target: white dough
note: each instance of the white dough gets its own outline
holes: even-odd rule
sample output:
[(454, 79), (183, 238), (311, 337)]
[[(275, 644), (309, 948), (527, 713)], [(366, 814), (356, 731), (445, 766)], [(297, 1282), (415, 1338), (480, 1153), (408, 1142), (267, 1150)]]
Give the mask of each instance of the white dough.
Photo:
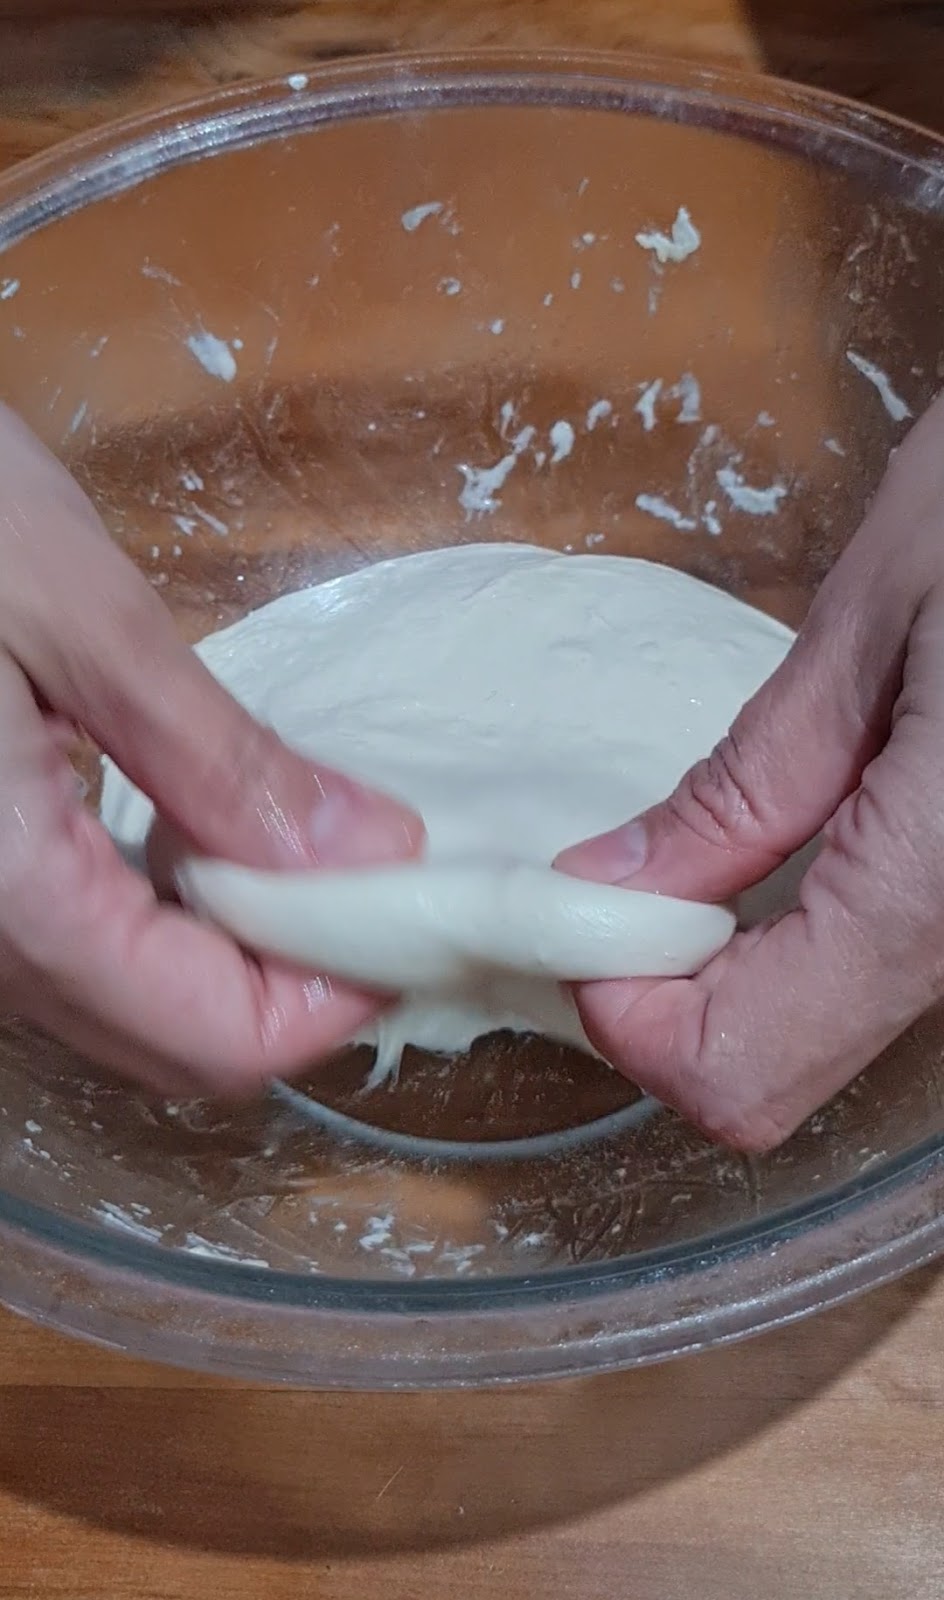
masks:
[(571, 981), (639, 976), (687, 975), (697, 970), (730, 939), (736, 921), (725, 909), (587, 883), (540, 866), (440, 866), (430, 862), (371, 871), (285, 873), (249, 871), (220, 861), (191, 860), (177, 873), (183, 897), (245, 943), (314, 970), (328, 971), (356, 983), (385, 991), (453, 992), (489, 968)]
[[(428, 850), (421, 864), (349, 873), (258, 874), (217, 862), (187, 863), (181, 877), (185, 895), (246, 943), (358, 982), (407, 992), (404, 1001), (367, 1037), (379, 1045), (375, 1078), (396, 1066), (404, 1043), (454, 1053), (485, 1032), (508, 1027), (586, 1045), (572, 1001), (556, 980), (693, 973), (730, 938), (734, 919), (724, 910), (577, 882), (547, 869), (560, 848), (632, 817), (667, 794), (690, 764), (710, 751), (745, 701), (782, 660), (793, 639), (788, 630), (734, 599), (671, 568), (618, 557), (557, 555), (527, 546), (472, 545), (401, 558), (280, 599), (201, 643), (197, 650), (215, 675), (253, 712), (299, 749), (412, 803), (427, 821)], [(102, 817), (123, 847), (141, 847), (152, 817), (151, 805), (112, 767), (106, 768)]]

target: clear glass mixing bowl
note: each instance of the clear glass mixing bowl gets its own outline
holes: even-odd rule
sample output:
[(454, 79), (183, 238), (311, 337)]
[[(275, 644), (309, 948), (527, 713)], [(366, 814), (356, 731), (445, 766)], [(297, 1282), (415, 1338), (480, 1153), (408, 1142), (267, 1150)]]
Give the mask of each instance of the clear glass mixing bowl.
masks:
[[(651, 557), (715, 581), (794, 624), (856, 522), (910, 411), (920, 413), (944, 371), (944, 144), (868, 111), (774, 83), (622, 59), (488, 56), (363, 62), (225, 94), (84, 139), (19, 169), (0, 184), (0, 390), (87, 484), (107, 523), (194, 638), (285, 591), (385, 556), (458, 541), (511, 539)], [(754, 1161), (714, 1149), (670, 1115), (564, 1159), (514, 1167), (410, 1165), (327, 1139), (272, 1101), (238, 1111), (146, 1100), (14, 1024), (0, 1040), (0, 1298), (33, 1317), (128, 1350), (197, 1367), (316, 1385), (410, 1386), (521, 1378), (643, 1362), (747, 1333), (880, 1281), (937, 1251), (944, 1227), (942, 1019), (930, 1015), (778, 1154)], [(634, 1091), (598, 1064), (538, 1041), (493, 1038), (457, 1065), (411, 1055), (397, 1087), (363, 1099), (364, 1054), (320, 1068), (311, 1079), (332, 1103), (387, 1126), (454, 1138), (519, 1134), (576, 1123), (621, 1105)], [(471, 472), (505, 460), (512, 421), (536, 434), (478, 510), (459, 498)], [(683, 206), (701, 239), (697, 251), (664, 263), (636, 234), (670, 231)], [(767, 515), (739, 488), (786, 491)]]

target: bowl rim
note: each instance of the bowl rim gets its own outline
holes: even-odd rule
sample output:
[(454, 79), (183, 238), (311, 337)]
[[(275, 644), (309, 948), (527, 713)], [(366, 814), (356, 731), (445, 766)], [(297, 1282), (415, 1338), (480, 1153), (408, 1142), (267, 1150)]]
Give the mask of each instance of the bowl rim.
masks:
[[(944, 139), (916, 125), (831, 94), (760, 75), (682, 61), (606, 52), (486, 50), (360, 56), (271, 79), (218, 89), (180, 103), (109, 123), (32, 157), (0, 177), (0, 254), (27, 235), (174, 167), (342, 120), (455, 108), (517, 105), (633, 112), (680, 122), (694, 110), (699, 127), (748, 127), (754, 139), (798, 149), (818, 135), (817, 159), (849, 167), (878, 159), (898, 168), (903, 203), (931, 213), (944, 210)], [(554, 1303), (574, 1305), (667, 1279), (688, 1284), (728, 1261), (766, 1257), (770, 1264), (737, 1337), (779, 1317), (802, 1314), (902, 1271), (944, 1249), (944, 1197), (936, 1192), (944, 1155), (944, 1135), (932, 1137), (821, 1195), (710, 1235), (603, 1264), (554, 1268), (536, 1275), (399, 1282), (308, 1275), (228, 1261), (210, 1260), (80, 1222), (0, 1191), (0, 1237), (27, 1237), (71, 1258), (217, 1299), (347, 1313), (353, 1321), (378, 1312), (400, 1318), (458, 1315), (466, 1307), (512, 1313)], [(781, 1247), (803, 1234), (810, 1236), (810, 1260), (786, 1283), (774, 1261)], [(863, 1246), (837, 1262), (833, 1234), (854, 1215)], [(935, 1192), (919, 1224), (904, 1197)], [(702, 1342), (713, 1342), (711, 1307), (702, 1314)], [(873, 1258), (883, 1263), (862, 1280), (861, 1266)], [(648, 1360), (673, 1351), (670, 1336)]]
[(753, 113), (768, 122), (768, 142), (791, 145), (811, 127), (883, 160), (891, 158), (918, 177), (916, 205), (935, 211), (944, 200), (944, 137), (904, 118), (818, 88), (802, 86), (771, 75), (713, 66), (686, 59), (620, 52), (481, 48), (455, 52), (376, 53), (318, 65), (305, 71), (222, 86), (166, 106), (112, 120), (53, 145), (0, 173), (0, 253), (29, 233), (72, 212), (130, 188), (165, 169), (350, 117), (472, 106), (522, 104), (648, 112), (669, 119), (685, 103), (702, 109), (701, 125), (726, 127), (730, 112)]

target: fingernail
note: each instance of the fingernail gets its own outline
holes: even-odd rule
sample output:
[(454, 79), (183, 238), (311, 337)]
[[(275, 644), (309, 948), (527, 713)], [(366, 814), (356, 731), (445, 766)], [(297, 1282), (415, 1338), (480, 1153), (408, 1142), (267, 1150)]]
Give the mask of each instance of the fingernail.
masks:
[(569, 848), (558, 857), (555, 866), (568, 874), (591, 881), (609, 884), (623, 884), (632, 879), (644, 866), (647, 858), (647, 836), (644, 824), (637, 819), (616, 829)]
[(331, 782), (311, 815), (309, 833), (319, 865), (332, 868), (360, 867), (407, 859), (414, 855), (423, 835), (422, 825), (416, 815), (389, 797), (340, 779)]

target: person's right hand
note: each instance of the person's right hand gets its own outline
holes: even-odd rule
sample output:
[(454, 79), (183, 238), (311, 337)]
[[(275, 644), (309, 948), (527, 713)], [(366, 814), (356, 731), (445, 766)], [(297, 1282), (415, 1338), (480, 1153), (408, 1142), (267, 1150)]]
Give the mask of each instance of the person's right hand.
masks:
[(578, 876), (695, 899), (724, 900), (755, 884), (822, 830), (823, 846), (803, 880), (798, 909), (741, 935), (693, 980), (586, 984), (577, 993), (584, 1026), (599, 1051), (635, 1081), (722, 1141), (751, 1151), (775, 1147), (944, 993), (944, 398), (938, 400), (897, 453), (862, 528), (825, 581), (788, 660), (748, 705), (714, 753), (689, 772), (668, 801), (620, 829), (565, 851), (557, 865)]
[(160, 904), (148, 879), (130, 870), (99, 821), (81, 803), (66, 749), (75, 729), (85, 731), (154, 802), (160, 814), (194, 849), (258, 868), (360, 865), (410, 857), (422, 844), (423, 826), (411, 811), (295, 754), (237, 705), (186, 647), (159, 597), (112, 541), (78, 485), (9, 412), (0, 412), (0, 1010), (22, 1016), (101, 1063), (164, 1093), (242, 1093), (298, 1070), (342, 1043), (376, 1011), (379, 1001), (322, 977), (298, 973), (273, 960), (248, 958), (225, 934), (202, 924), (179, 906)]

